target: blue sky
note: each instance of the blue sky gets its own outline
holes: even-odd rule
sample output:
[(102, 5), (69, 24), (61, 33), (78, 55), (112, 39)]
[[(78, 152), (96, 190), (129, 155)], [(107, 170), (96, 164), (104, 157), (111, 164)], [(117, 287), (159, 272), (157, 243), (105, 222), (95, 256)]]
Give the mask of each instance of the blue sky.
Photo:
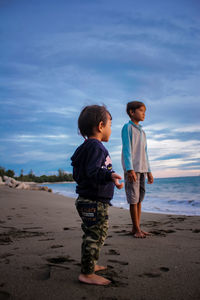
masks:
[(121, 161), (121, 127), (129, 120), (126, 111), (126, 102), (139, 99), (147, 105), (146, 119), (142, 124), (147, 134), (149, 154), (153, 174), (157, 177), (200, 175), (200, 2), (196, 0), (141, 1), (129, 0), (76, 0), (72, 1), (62, 0), (57, 1), (49, 0), (0, 0), (0, 161), (0, 166), (12, 169), (18, 174), (22, 168), (26, 174), (32, 169), (36, 175), (56, 173), (59, 167), (71, 173), (70, 158), (76, 148), (83, 140), (77, 133), (77, 121), (80, 111), (85, 105), (96, 104), (105, 104), (113, 116), (111, 140), (105, 144), (111, 155), (114, 169), (122, 174)]

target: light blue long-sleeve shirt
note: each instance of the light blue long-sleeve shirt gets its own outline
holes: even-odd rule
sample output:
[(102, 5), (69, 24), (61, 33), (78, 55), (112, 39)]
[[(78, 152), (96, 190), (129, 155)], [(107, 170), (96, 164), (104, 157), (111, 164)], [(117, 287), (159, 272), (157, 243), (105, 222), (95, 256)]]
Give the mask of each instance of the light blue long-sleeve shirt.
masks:
[(124, 171), (133, 170), (136, 172), (143, 173), (151, 172), (147, 151), (147, 145), (145, 132), (142, 130), (142, 126), (141, 125), (137, 125), (131, 121), (130, 121), (124, 125), (122, 129), (122, 164)]

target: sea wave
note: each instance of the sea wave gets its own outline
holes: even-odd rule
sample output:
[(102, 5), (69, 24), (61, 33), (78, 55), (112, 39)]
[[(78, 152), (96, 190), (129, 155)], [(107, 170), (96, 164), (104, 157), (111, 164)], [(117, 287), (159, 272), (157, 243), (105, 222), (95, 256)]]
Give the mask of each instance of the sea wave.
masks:
[[(196, 177), (187, 177), (169, 178), (155, 179), (154, 184), (150, 185), (146, 185), (146, 194), (145, 198), (143, 202), (143, 206), (142, 210), (146, 212), (161, 213), (171, 214), (188, 215), (200, 215), (200, 176)], [(58, 184), (48, 184), (48, 187), (52, 188), (54, 193), (59, 193), (65, 196), (76, 198), (78, 196), (75, 192), (76, 183), (60, 183)], [(115, 193), (112, 202), (111, 202), (113, 206), (120, 207), (128, 209), (129, 207), (126, 201), (125, 191), (124, 189), (120, 190), (115, 189)]]

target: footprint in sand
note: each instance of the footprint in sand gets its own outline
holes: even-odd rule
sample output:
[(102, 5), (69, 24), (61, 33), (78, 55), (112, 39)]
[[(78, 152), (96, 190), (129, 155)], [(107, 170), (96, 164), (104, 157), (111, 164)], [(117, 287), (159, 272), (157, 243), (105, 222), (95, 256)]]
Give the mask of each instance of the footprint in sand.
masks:
[(177, 231), (169, 229), (167, 230), (154, 230), (149, 232), (154, 235), (158, 235), (161, 236), (166, 237), (167, 232), (168, 233), (173, 233)]
[(70, 256), (59, 256), (57, 257), (48, 258), (47, 260), (48, 262), (54, 264), (61, 264), (67, 262), (74, 262), (75, 260), (70, 258)]
[(170, 269), (167, 267), (162, 267), (159, 269), (163, 272), (168, 272)]
[(41, 239), (37, 241), (45, 241), (56, 240), (53, 238), (48, 238), (46, 239)]
[(24, 227), (23, 230), (27, 230), (36, 229), (43, 229), (43, 227)]
[(160, 222), (156, 221), (149, 221), (149, 222), (141, 224), (141, 226), (146, 227), (154, 227), (159, 226), (162, 224)]
[(73, 264), (80, 267), (81, 265), (81, 263), (75, 263)]
[(115, 260), (110, 259), (110, 260), (107, 261), (114, 263), (117, 263), (121, 265), (128, 265), (129, 263), (128, 262)]
[(170, 217), (170, 220), (172, 220), (174, 224), (174, 222), (178, 223), (176, 222), (182, 222), (186, 220), (188, 218), (184, 217)]
[(11, 243), (12, 243), (12, 241), (10, 237), (3, 234), (0, 234), (0, 245), (7, 245)]
[(133, 234), (129, 231), (123, 230), (119, 231), (116, 231), (114, 232), (120, 234), (120, 236), (128, 236)]
[[(126, 282), (121, 282), (117, 280), (113, 279), (113, 277), (106, 274), (106, 278), (111, 281), (111, 284), (109, 284), (109, 288), (110, 287), (124, 287), (128, 286), (128, 283)], [(116, 300), (114, 299), (118, 300), (120, 298), (106, 298), (104, 297), (100, 299), (105, 300), (114, 300), (112, 299)], [(108, 287), (108, 286), (104, 286), (107, 287)]]
[(51, 270), (50, 266), (43, 266), (41, 267), (34, 272), (33, 277), (34, 279), (39, 280), (46, 280), (50, 279), (51, 275)]
[(70, 258), (69, 256), (63, 257), (65, 256), (60, 256), (58, 257), (48, 258), (47, 260), (48, 264), (46, 264), (50, 267), (55, 267), (62, 268), (66, 270), (70, 270), (70, 266), (69, 268), (66, 264), (63, 263), (68, 262), (75, 262), (75, 260)]
[(54, 249), (64, 247), (63, 245), (52, 245), (51, 248)]
[[(106, 278), (110, 280), (111, 281), (111, 285), (110, 283), (109, 287), (124, 287), (128, 285), (128, 284), (126, 281), (125, 283), (120, 281), (116, 280), (116, 278), (118, 279), (119, 278), (119, 274), (113, 270), (113, 267), (111, 268), (108, 267), (108, 269), (104, 270), (98, 272), (98, 274), (102, 275), (106, 275)], [(119, 299), (114, 297), (105, 297), (105, 295), (102, 299), (102, 296), (100, 299), (104, 300), (108, 299), (112, 300), (115, 299)], [(122, 278), (121, 276), (120, 279)]]
[(150, 273), (145, 273), (139, 276), (139, 277), (143, 277), (144, 276), (150, 278), (156, 278), (161, 276), (161, 273), (152, 272)]
[(9, 253), (5, 253), (1, 255), (0, 258), (1, 259), (5, 259), (10, 256), (13, 256), (14, 254)]
[(113, 249), (109, 249), (109, 252), (105, 254), (108, 255), (120, 255), (120, 254), (117, 250)]
[(64, 231), (69, 230), (71, 229), (67, 227), (64, 227), (63, 230), (66, 230)]
[(191, 231), (194, 233), (200, 233), (200, 229), (195, 229)]
[(152, 234), (158, 236), (166, 237), (166, 234), (161, 230), (154, 230), (149, 232)]
[[(143, 277), (154, 278), (161, 277), (162, 274), (160, 272), (154, 271), (156, 272), (149, 272), (139, 275), (139, 277)], [(159, 270), (162, 272), (168, 272), (169, 270), (169, 268), (167, 267), (161, 267)]]

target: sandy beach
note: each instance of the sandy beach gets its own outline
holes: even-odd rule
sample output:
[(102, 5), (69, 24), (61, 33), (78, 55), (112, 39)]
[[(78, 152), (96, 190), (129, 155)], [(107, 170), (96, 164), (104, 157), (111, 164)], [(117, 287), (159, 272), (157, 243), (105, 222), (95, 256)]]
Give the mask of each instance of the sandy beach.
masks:
[(80, 270), (80, 249), (82, 233), (80, 227), (81, 222), (74, 205), (74, 199), (42, 191), (17, 190), (4, 186), (0, 186), (0, 299), (33, 300), (63, 299), (78, 300), (94, 299), (99, 300), (158, 300), (162, 299), (191, 300), (200, 299), (200, 216), (182, 216), (142, 213), (142, 228), (152, 233), (152, 236), (145, 239), (137, 239), (130, 235), (131, 224), (128, 210), (112, 207), (109, 211), (109, 234), (100, 256), (100, 264), (108, 265), (108, 269), (100, 274), (112, 280), (112, 284), (106, 287), (81, 284), (77, 280)]

